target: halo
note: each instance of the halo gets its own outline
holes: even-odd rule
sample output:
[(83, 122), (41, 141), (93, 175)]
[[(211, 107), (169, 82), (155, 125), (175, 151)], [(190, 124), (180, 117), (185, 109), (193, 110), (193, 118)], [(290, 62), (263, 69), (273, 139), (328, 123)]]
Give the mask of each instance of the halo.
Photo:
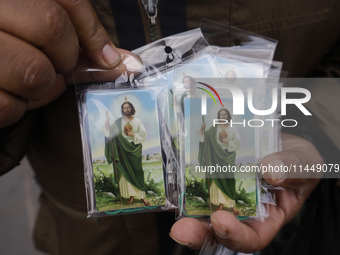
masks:
[(136, 111), (134, 115), (136, 117), (138, 117), (140, 114), (142, 110), (142, 104), (139, 98), (134, 94), (130, 92), (125, 93), (120, 94), (113, 100), (112, 105), (112, 112), (116, 119), (122, 117), (121, 110), (121, 105), (125, 102), (131, 102), (134, 107)]
[(193, 69), (193, 68), (184, 67), (182, 68), (177, 69), (174, 75), (174, 88), (176, 89), (185, 88), (183, 87), (183, 83), (182, 81), (185, 76), (190, 76), (193, 78), (200, 78), (201, 76), (198, 72)]
[(238, 67), (234, 65), (236, 64), (226, 63), (222, 63), (224, 64), (220, 64), (220, 72), (223, 78), (226, 78), (227, 73), (232, 73), (234, 74), (236, 79), (234, 83), (233, 84), (237, 83), (237, 79), (240, 78), (244, 78), (243, 73), (242, 67)]
[(233, 112), (232, 107), (233, 105), (231, 100), (223, 99), (222, 98), (222, 102), (223, 106), (222, 106), (219, 104), (215, 105), (213, 102), (210, 104), (208, 104), (208, 112), (209, 118), (211, 122), (211, 124), (213, 124), (213, 120), (217, 118), (217, 112), (223, 108), (227, 109), (231, 114)]

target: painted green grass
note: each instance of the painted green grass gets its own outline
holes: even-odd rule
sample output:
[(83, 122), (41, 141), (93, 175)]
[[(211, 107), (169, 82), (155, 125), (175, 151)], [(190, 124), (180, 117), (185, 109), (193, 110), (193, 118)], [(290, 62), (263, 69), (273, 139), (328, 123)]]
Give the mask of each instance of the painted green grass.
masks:
[[(205, 187), (205, 179), (197, 177), (202, 175), (195, 175), (195, 170), (190, 170), (187, 166), (186, 171), (186, 206), (185, 210), (188, 215), (209, 215), (216, 210), (219, 205), (211, 204), (211, 211), (209, 210), (208, 195), (208, 191)], [(235, 173), (236, 189), (236, 204), (235, 208), (240, 212), (240, 216), (256, 216), (256, 180), (252, 174), (246, 177), (252, 177), (254, 178), (244, 178), (245, 176)], [(204, 199), (205, 203), (197, 200), (197, 197)], [(230, 211), (232, 209), (224, 207), (223, 210)], [(239, 176), (244, 177), (242, 178), (238, 178)]]
[(111, 165), (103, 164), (94, 164), (93, 166), (93, 170), (94, 174), (98, 173), (96, 166), (97, 167), (105, 174), (108, 175), (113, 172), (113, 168), (111, 163)]
[[(141, 207), (145, 207), (145, 206), (141, 199), (135, 198), (134, 202), (131, 204), (126, 204), (129, 199), (130, 198), (122, 198), (123, 205), (121, 204), (119, 196), (114, 198), (101, 193), (102, 194), (96, 194), (96, 206), (98, 211), (106, 211), (122, 209), (129, 209)], [(165, 205), (165, 197), (163, 196), (158, 196), (150, 195), (146, 194), (146, 199), (150, 202), (150, 206), (159, 205)]]
[(157, 169), (162, 168), (162, 161), (160, 160), (156, 160), (158, 161), (144, 161), (142, 162), (143, 168), (143, 170), (153, 169)]
[[(126, 204), (129, 198), (123, 198), (123, 205), (121, 205), (118, 188), (117, 184), (113, 183), (113, 165), (101, 164), (93, 164), (93, 170), (96, 196), (96, 206), (98, 211), (102, 211), (132, 208), (145, 207), (144, 203), (139, 199), (135, 198), (134, 202), (130, 205)], [(146, 198), (150, 203), (151, 206), (158, 205), (165, 205), (165, 193), (162, 163), (161, 159), (156, 161), (143, 161), (143, 168), (145, 175), (146, 194)], [(109, 196), (107, 193), (109, 192), (115, 195), (115, 197)], [(153, 194), (149, 194), (147, 191), (153, 192)]]
[[(143, 161), (142, 164), (144, 172), (152, 170), (161, 171), (162, 171), (162, 161), (160, 160), (156, 160), (158, 161)], [(106, 174), (110, 174), (113, 170), (113, 166), (111, 163), (110, 165), (104, 164), (93, 164), (93, 170), (95, 174), (97, 172), (96, 167), (98, 167)]]
[[(193, 199), (189, 197), (189, 198), (186, 199), (186, 213), (189, 215), (210, 215), (214, 212), (215, 212), (219, 205), (211, 204), (211, 211), (210, 211), (208, 203), (202, 203)], [(237, 202), (235, 208), (240, 212), (240, 216), (256, 216), (256, 209), (251, 207), (248, 207)], [(232, 209), (224, 207), (223, 210), (227, 211), (232, 213)]]

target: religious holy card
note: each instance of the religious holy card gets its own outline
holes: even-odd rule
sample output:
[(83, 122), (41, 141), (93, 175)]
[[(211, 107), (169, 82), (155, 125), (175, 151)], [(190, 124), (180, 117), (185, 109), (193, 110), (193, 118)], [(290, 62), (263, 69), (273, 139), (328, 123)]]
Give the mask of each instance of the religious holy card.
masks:
[(186, 132), (185, 143), (185, 193), (183, 211), (187, 216), (196, 216), (209, 215), (218, 210), (225, 210), (234, 214), (235, 216), (256, 217), (258, 198), (258, 190), (256, 174), (253, 172), (242, 172), (242, 169), (251, 168), (256, 165), (255, 154), (255, 133), (253, 129), (243, 124), (253, 118), (252, 114), (247, 110), (242, 117), (233, 115), (233, 106), (232, 101), (227, 98), (221, 98), (221, 103), (215, 104), (211, 98), (207, 98), (207, 114), (202, 117), (201, 110), (201, 98), (185, 98), (185, 128)]
[(87, 113), (85, 119), (88, 126), (82, 131), (87, 133), (88, 151), (91, 166), (86, 177), (90, 180), (89, 190), (93, 190), (92, 213), (103, 212), (109, 215), (114, 215), (120, 213), (133, 213), (160, 208), (166, 204), (165, 176), (163, 169), (159, 124), (159, 113), (156, 90), (148, 88), (133, 89), (89, 90), (85, 93), (86, 109)]
[[(183, 152), (181, 157), (182, 171), (182, 190), (180, 201), (181, 216), (197, 217), (209, 215), (218, 210), (223, 210), (231, 212), (241, 220), (258, 218), (261, 214), (262, 206), (260, 202), (261, 198), (261, 190), (260, 179), (256, 167), (259, 161), (259, 153), (260, 149), (259, 142), (260, 129), (254, 128), (255, 115), (251, 112), (247, 104), (248, 100), (247, 90), (250, 86), (254, 88), (255, 99), (265, 91), (258, 78), (262, 78), (264, 73), (263, 66), (258, 66), (220, 59), (214, 58), (209, 67), (215, 71), (203, 76), (190, 76), (190, 89), (177, 89), (175, 94), (180, 95), (181, 99), (180, 109), (174, 114), (179, 132), (180, 147)], [(245, 95), (240, 105), (240, 100), (235, 101), (232, 92), (234, 88)], [(187, 69), (198, 70), (196, 65), (188, 65)], [(256, 78), (251, 80), (242, 77), (251, 78), (252, 76)], [(243, 113), (239, 114), (242, 107)], [(179, 80), (178, 76), (173, 80)]]

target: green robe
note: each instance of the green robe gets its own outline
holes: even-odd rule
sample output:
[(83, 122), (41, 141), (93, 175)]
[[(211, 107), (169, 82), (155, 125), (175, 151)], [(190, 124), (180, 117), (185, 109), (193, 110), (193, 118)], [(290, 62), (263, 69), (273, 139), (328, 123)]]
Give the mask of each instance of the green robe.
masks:
[[(107, 160), (108, 164), (113, 163), (113, 153), (114, 157), (118, 174), (118, 180), (122, 174), (128, 182), (141, 191), (145, 191), (144, 172), (142, 168), (142, 144), (135, 145), (134, 142), (128, 142), (126, 138), (123, 138), (121, 124), (122, 126), (122, 118), (118, 118), (110, 127), (110, 134), (111, 138), (105, 137), (105, 156)], [(114, 180), (116, 178), (116, 174), (114, 168)], [(115, 180), (117, 184), (119, 182)]]
[[(205, 137), (205, 142), (199, 144), (199, 150), (198, 159), (200, 166), (204, 167), (207, 166), (216, 166), (217, 164), (222, 167), (227, 165), (234, 166), (235, 164), (236, 152), (229, 152), (228, 149), (223, 150), (216, 140), (217, 130), (217, 124), (214, 128), (213, 126), (204, 133)], [(213, 180), (218, 188), (227, 196), (232, 199), (235, 199), (236, 192), (235, 187), (235, 182), (234, 173), (225, 172), (219, 173), (212, 173), (214, 174), (206, 173), (210, 176), (209, 181), (206, 178), (206, 185), (209, 189)], [(207, 148), (204, 147), (207, 146)]]

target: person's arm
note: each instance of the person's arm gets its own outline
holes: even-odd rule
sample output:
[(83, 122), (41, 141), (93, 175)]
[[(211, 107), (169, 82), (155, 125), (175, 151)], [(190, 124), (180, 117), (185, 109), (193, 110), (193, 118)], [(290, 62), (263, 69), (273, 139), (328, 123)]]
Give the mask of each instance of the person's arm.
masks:
[[(332, 164), (338, 162), (340, 147), (339, 135), (340, 131), (338, 107), (340, 103), (338, 96), (340, 92), (339, 82), (335, 80), (326, 84), (317, 80), (308, 89), (312, 95), (311, 100), (305, 104), (314, 116), (310, 117), (302, 116), (298, 110), (299, 115), (289, 115), (287, 119), (291, 118), (299, 120), (299, 128), (290, 128), (291, 134), (282, 133), (282, 145), (283, 151), (271, 154), (265, 157), (259, 164), (265, 165), (280, 166), (300, 165), (303, 167), (325, 163), (323, 159)], [(277, 206), (270, 205), (269, 212), (269, 218), (264, 222), (241, 223), (232, 214), (224, 211), (219, 211), (212, 214), (211, 221), (215, 236), (220, 243), (233, 251), (254, 252), (262, 250), (271, 242), (282, 227), (296, 216), (308, 197), (318, 184), (321, 178), (309, 178), (278, 172), (266, 177), (266, 181), (275, 186), (281, 186), (285, 190), (275, 190)], [(183, 218), (176, 222), (171, 229), (171, 236), (175, 241), (194, 249), (201, 248), (210, 230), (209, 224), (192, 218)], [(318, 66), (316, 72), (311, 76), (326, 77), (340, 77), (340, 42), (339, 40), (332, 50)]]
[(128, 136), (129, 136), (133, 137), (133, 141), (135, 144), (139, 144), (145, 141), (147, 136), (147, 134), (145, 128), (143, 124), (140, 119), (136, 120), (135, 118), (135, 123), (138, 127), (138, 131), (136, 133), (130, 132), (128, 132)]
[[(309, 195), (318, 183), (320, 179), (316, 178), (310, 179), (294, 176), (281, 174), (281, 176), (267, 176), (266, 181), (273, 185), (284, 187), (284, 190), (276, 190), (277, 206), (269, 205), (269, 216), (265, 222), (250, 222), (244, 223), (239, 221), (232, 213), (222, 210), (215, 212), (211, 215), (211, 223), (217, 239), (221, 244), (234, 251), (240, 251), (248, 253), (259, 251), (268, 245), (278, 232), (280, 228), (292, 219), (299, 211)], [(323, 161), (319, 153), (313, 145), (308, 141), (302, 138), (292, 135), (282, 134), (282, 139), (283, 151), (271, 154), (265, 157), (261, 162), (262, 166), (270, 164), (275, 166), (292, 164), (305, 166), (308, 164), (322, 164)], [(193, 249), (197, 249), (201, 248), (209, 232), (209, 224), (192, 218), (182, 218), (175, 223), (172, 227), (170, 235), (174, 240)]]
[[(6, 0), (1, 2), (0, 15), (0, 135), (0, 159), (0, 176), (19, 164), (26, 151), (32, 124), (42, 120), (30, 120), (37, 111), (29, 111), (46, 105), (53, 101), (66, 91), (68, 85), (73, 85), (75, 77), (77, 82), (110, 81), (115, 80), (120, 74), (126, 70), (126, 66), (121, 59), (131, 56), (140, 63), (137, 56), (128, 51), (115, 48), (106, 32), (100, 23), (89, 0), (72, 1), (60, 0), (36, 0), (32, 1)], [(112, 69), (102, 74), (84, 73), (78, 77), (73, 75), (72, 69), (77, 65), (82, 71), (88, 67), (94, 67), (100, 69)]]
[(206, 124), (204, 123), (203, 122), (200, 130), (198, 133), (198, 138), (199, 142), (204, 142), (204, 135)]
[(240, 136), (236, 128), (232, 128), (233, 132), (232, 134), (229, 134), (233, 136), (233, 139), (231, 140), (226, 139), (228, 138), (224, 138), (224, 140), (222, 142), (226, 144), (228, 151), (231, 152), (238, 150), (241, 146), (242, 145), (241, 141)]
[(106, 110), (106, 116), (107, 116), (105, 124), (102, 129), (102, 131), (105, 137), (110, 137), (110, 119), (108, 115), (108, 113)]
[(14, 124), (0, 129), (0, 176), (6, 173), (15, 167), (19, 165), (25, 154), (27, 149), (28, 144), (31, 138), (31, 135), (34, 129), (39, 122), (39, 112), (35, 111), (31, 111), (27, 113), (21, 120)]
[(103, 126), (102, 131), (105, 137), (110, 137), (110, 133), (109, 128), (108, 128), (105, 126)]
[(1, 2), (0, 17), (0, 79), (0, 127), (5, 127), (18, 121), (27, 110), (42, 106), (54, 100), (66, 90), (67, 85), (62, 74), (70, 73), (77, 63), (79, 54), (79, 44), (84, 53), (101, 68), (115, 68), (120, 62), (121, 58), (105, 30), (100, 23), (91, 4), (88, 0), (73, 1), (59, 0), (37, 0), (26, 2), (15, 0)]

